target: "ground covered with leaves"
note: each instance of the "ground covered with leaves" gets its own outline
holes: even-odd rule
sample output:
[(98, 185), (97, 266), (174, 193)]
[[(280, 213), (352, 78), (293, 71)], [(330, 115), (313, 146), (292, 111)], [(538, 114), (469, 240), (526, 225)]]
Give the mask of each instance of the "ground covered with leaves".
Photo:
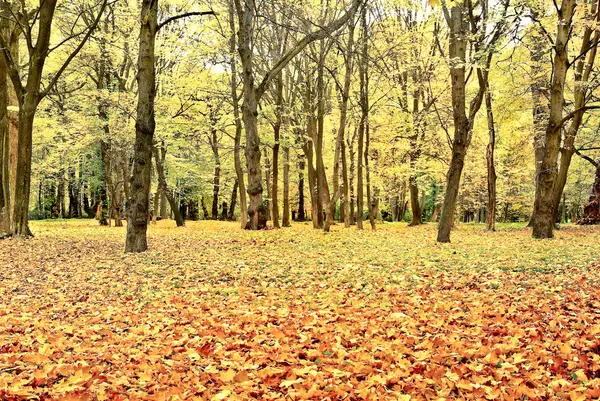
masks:
[(594, 399), (600, 396), (600, 267), (598, 263), (598, 227), (568, 227), (557, 232), (557, 240), (532, 240), (527, 229), (507, 226), (495, 233), (486, 233), (481, 226), (461, 225), (453, 233), (453, 244), (435, 244), (435, 225), (411, 228), (398, 224), (385, 224), (375, 232), (336, 227), (329, 235), (299, 223), (289, 229), (244, 233), (235, 223), (191, 222), (179, 230), (168, 220), (150, 228), (149, 253), (124, 255), (124, 229), (100, 227), (93, 220), (33, 222), (34, 240), (0, 240), (0, 399), (85, 400), (240, 400), (253, 399), (324, 400), (442, 400), (465, 399), (513, 400)]

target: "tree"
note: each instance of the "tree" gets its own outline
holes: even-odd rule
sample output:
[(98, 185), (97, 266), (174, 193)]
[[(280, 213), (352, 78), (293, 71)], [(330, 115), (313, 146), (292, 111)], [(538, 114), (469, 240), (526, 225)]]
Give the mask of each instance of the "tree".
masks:
[[(481, 106), (487, 86), (491, 61), (493, 53), (493, 47), (500, 37), (503, 31), (504, 22), (508, 6), (508, 0), (502, 5), (503, 9), (501, 19), (493, 28), (491, 38), (486, 41), (490, 22), (487, 1), (481, 2), (481, 15), (476, 17), (473, 10), (475, 5), (470, 0), (459, 3), (453, 3), (449, 11), (443, 3), (444, 16), (450, 30), (449, 49), (452, 102), (454, 127), (454, 137), (452, 141), (452, 155), (447, 175), (446, 188), (437, 238), (437, 242), (450, 242), (450, 232), (453, 225), (461, 177), (467, 151), (472, 138), (474, 120)], [(483, 60), (484, 68), (477, 68), (478, 90), (470, 102), (468, 111), (466, 104), (466, 77), (467, 50), (470, 39), (475, 51)]]
[[(101, 3), (97, 16), (90, 25), (83, 28), (81, 32), (73, 32), (72, 36), (63, 40), (58, 46), (73, 38), (83, 35), (79, 43), (68, 56), (43, 89), (41, 86), (43, 78), (44, 66), (49, 53), (56, 48), (50, 48), (53, 21), (57, 0), (40, 1), (38, 9), (34, 10), (28, 9), (26, 3), (22, 3), (18, 14), (13, 13), (10, 7), (11, 21), (19, 27), (26, 43), (28, 52), (28, 64), (25, 84), (23, 84), (19, 61), (12, 53), (7, 40), (4, 35), (0, 35), (0, 55), (3, 59), (7, 73), (11, 80), (19, 102), (18, 155), (16, 169), (16, 179), (14, 193), (14, 209), (12, 215), (12, 230), (16, 236), (32, 236), (28, 222), (31, 175), (32, 141), (33, 126), (36, 110), (40, 102), (53, 88), (70, 63), (83, 47), (96, 27), (107, 4), (106, 0)], [(33, 32), (37, 31), (37, 37), (34, 42)]]
[(185, 13), (168, 18), (159, 24), (157, 18), (158, 0), (143, 0), (140, 15), (140, 26), (137, 82), (138, 86), (138, 96), (136, 126), (136, 137), (135, 141), (131, 182), (131, 193), (128, 218), (125, 252), (143, 252), (147, 250), (147, 232), (151, 176), (151, 161), (153, 149), (155, 126), (156, 128), (154, 106), (156, 94), (155, 44), (157, 32), (167, 24), (181, 18), (200, 15), (215, 14), (211, 11)]
[(260, 84), (256, 85), (255, 80), (256, 73), (253, 60), (252, 43), (256, 5), (254, 0), (234, 0), (238, 17), (238, 50), (242, 66), (243, 92), (242, 117), (246, 133), (246, 147), (245, 151), (248, 174), (248, 186), (247, 191), (250, 198), (250, 204), (248, 209), (250, 229), (259, 229), (259, 216), (258, 209), (262, 201), (262, 185), (260, 161), (261, 157), (257, 118), (258, 114), (258, 104), (272, 80), (276, 78), (287, 64), (310, 43), (326, 37), (344, 26), (350, 18), (351, 12), (356, 12), (363, 0), (353, 0), (349, 10), (344, 15), (330, 23), (306, 35), (293, 46), (280, 58), (271, 67), (264, 75)]

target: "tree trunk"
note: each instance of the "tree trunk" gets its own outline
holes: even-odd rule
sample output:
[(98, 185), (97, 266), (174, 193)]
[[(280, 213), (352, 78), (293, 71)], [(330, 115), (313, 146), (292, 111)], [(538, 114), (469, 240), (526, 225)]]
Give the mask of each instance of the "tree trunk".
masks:
[(160, 191), (160, 214), (161, 220), (163, 220), (167, 219), (167, 202), (166, 193), (162, 191)]
[(411, 175), (409, 178), (409, 186), (410, 202), (412, 215), (411, 223), (408, 225), (410, 226), (422, 225), (422, 221), (421, 208), (419, 202), (419, 193), (415, 175)]
[[(560, 160), (558, 173), (555, 185), (554, 196), (554, 208), (555, 222), (557, 215), (559, 206), (566, 182), (573, 154), (575, 153), (575, 138), (583, 122), (583, 118), (585, 111), (582, 109), (585, 105), (589, 97), (589, 78), (594, 65), (597, 49), (597, 45), (600, 40), (600, 32), (592, 30), (592, 26), (600, 19), (600, 9), (598, 6), (598, 1), (594, 1), (591, 15), (585, 29), (581, 46), (580, 54), (585, 55), (578, 58), (574, 73), (575, 82), (574, 89), (574, 110), (580, 110), (575, 113), (570, 125), (567, 130), (560, 153)], [(595, 32), (593, 40), (591, 40), (592, 32)]]
[(299, 181), (298, 182), (298, 208), (297, 221), (301, 221), (301, 222), (306, 220), (305, 209), (305, 204), (304, 197), (305, 199), (304, 190), (304, 171), (306, 163), (305, 164), (304, 155), (299, 155), (298, 160)]
[(266, 217), (267, 221), (271, 219), (272, 211), (272, 199), (271, 176), (271, 163), (268, 156), (268, 151), (266, 146), (264, 150), (265, 166), (265, 182), (267, 190), (267, 198)]
[(466, 35), (465, 23), (463, 16), (464, 11), (462, 5), (451, 6), (451, 16), (449, 21), (450, 29), (449, 56), (451, 61), (450, 70), (452, 89), (452, 97), (454, 128), (454, 137), (452, 145), (452, 153), (450, 165), (447, 175), (446, 189), (438, 231), (437, 242), (450, 242), (450, 232), (453, 224), (465, 155), (470, 142), (471, 129), (469, 120), (466, 114), (465, 81)]
[(283, 206), (282, 227), (290, 227), (290, 211), (289, 188), (289, 174), (290, 154), (290, 150), (289, 146), (284, 146), (284, 159), (285, 157), (284, 166), (283, 189)]
[(157, 188), (156, 192), (155, 193), (153, 203), (153, 207), (152, 222), (153, 224), (157, 224), (159, 209), (158, 206), (159, 205), (160, 193), (161, 191)]
[[(231, 95), (233, 107), (233, 113), (235, 125), (234, 154), (234, 163), (238, 186), (239, 186), (240, 208), (240, 224), (242, 229), (246, 228), (248, 213), (246, 195), (246, 191), (240, 153), (241, 149), (242, 122), (240, 118), (238, 94), (237, 93), (237, 77), (236, 48), (236, 43), (234, 9), (233, 0), (229, 0), (229, 23), (231, 32), (230, 45), (231, 91)], [(230, 207), (230, 215), (234, 215), (231, 211), (235, 207)]]
[(323, 150), (324, 129), (325, 107), (325, 93), (324, 70), (326, 47), (321, 40), (321, 52), (317, 72), (317, 126), (316, 135), (313, 139), (315, 150), (317, 181), (318, 188), (321, 198), (322, 207), (320, 213), (325, 212), (325, 218), (323, 222), (323, 229), (326, 233), (330, 231), (330, 227), (333, 222), (333, 217), (330, 193), (326, 175), (323, 157), (324, 149)]
[(491, 94), (488, 86), (485, 96), (485, 102), (487, 114), (487, 118), (489, 139), (486, 151), (487, 173), (488, 200), (487, 205), (487, 212), (486, 227), (488, 231), (495, 231), (496, 205), (496, 183), (497, 177), (495, 167), (494, 154), (496, 137)]
[(221, 169), (220, 162), (219, 147), (216, 129), (212, 129), (212, 133), (211, 146), (215, 163), (213, 181), (213, 187), (212, 212), (212, 219), (217, 221), (218, 217), (219, 200), (220, 178), (220, 173)]
[(343, 215), (344, 225), (346, 228), (350, 227), (352, 221), (352, 217), (349, 211), (349, 184), (348, 169), (346, 155), (346, 151), (345, 138), (342, 138), (341, 149), (342, 173), (342, 182), (343, 180), (341, 191), (341, 206), (340, 213)]
[[(340, 117), (336, 140), (334, 160), (333, 179), (333, 195), (331, 201), (332, 207), (331, 214), (335, 214), (335, 209), (338, 199), (341, 199), (340, 212), (344, 219), (345, 227), (349, 227), (347, 190), (348, 184), (348, 180), (346, 168), (345, 143), (348, 107), (348, 105), (353, 65), (352, 58), (354, 51), (354, 14), (351, 14), (348, 30), (348, 40), (346, 48), (345, 65), (344, 85), (341, 89)], [(342, 164), (343, 185), (340, 189), (339, 181), (340, 173), (339, 174), (340, 164), (340, 160)]]
[[(9, 183), (10, 179), (9, 166), (9, 125), (8, 108), (9, 104), (8, 91), (8, 79), (6, 67), (3, 58), (0, 56), (0, 238), (10, 234), (10, 194)], [(8, 26), (8, 22), (5, 18), (0, 18), (0, 35), (6, 35)]]
[(159, 151), (157, 146), (152, 146), (152, 151), (154, 156), (158, 181), (158, 188), (161, 192), (165, 194), (170, 205), (172, 211), (173, 211), (177, 227), (180, 227), (184, 225), (184, 217), (177, 206), (177, 204), (172, 191), (168, 187), (166, 182), (166, 178), (164, 172), (164, 162), (166, 154), (166, 149), (163, 142), (161, 146), (161, 151), (159, 156)]
[(28, 223), (29, 201), (31, 174), (32, 142), (32, 138), (33, 126), (37, 101), (33, 94), (26, 93), (19, 112), (18, 149), (18, 153), (16, 169), (16, 178), (14, 196), (13, 225), (12, 230), (15, 235), (26, 237), (32, 236)]
[(568, 40), (570, 35), (572, 18), (575, 7), (575, 0), (563, 0), (558, 19), (553, 68), (553, 75), (551, 87), (550, 110), (548, 123), (544, 137), (544, 151), (539, 175), (536, 186), (536, 199), (534, 207), (533, 238), (552, 238), (555, 221), (554, 194), (557, 175), (557, 163), (560, 144), (564, 102), (564, 92), (568, 63)]
[(237, 178), (236, 178), (234, 182), (230, 203), (230, 206), (227, 217), (227, 220), (232, 221), (234, 221), (234, 216), (235, 208), (237, 197), (238, 186), (239, 186)]
[(134, 148), (134, 161), (131, 179), (131, 196), (129, 208), (125, 252), (143, 252), (147, 250), (147, 235), (149, 194), (151, 181), (151, 164), (155, 126), (154, 109), (154, 102), (156, 93), (155, 72), (155, 36), (157, 29), (157, 1), (147, 0), (142, 0), (140, 22), (138, 72), (137, 76), (138, 86), (138, 97), (136, 125), (136, 136)]
[[(532, 40), (531, 61), (532, 59), (531, 70), (531, 75), (533, 79), (531, 86), (531, 90), (533, 106), (532, 114), (533, 116), (534, 138), (535, 176), (536, 187), (540, 172), (544, 150), (544, 142), (545, 124), (548, 119), (549, 110), (545, 87), (547, 87), (546, 77), (543, 68), (543, 60), (546, 54), (545, 45), (545, 38), (539, 28), (534, 30), (534, 34)], [(529, 228), (533, 226), (533, 222), (535, 218), (535, 207), (528, 224)]]
[(350, 225), (354, 225), (357, 221), (357, 217), (355, 209), (356, 201), (354, 181), (355, 179), (355, 165), (356, 155), (354, 149), (354, 143), (357, 137), (358, 133), (358, 129), (356, 126), (352, 138), (348, 137), (347, 142), (349, 153), (350, 164), (348, 181), (349, 183), (348, 187), (349, 193), (349, 221)]

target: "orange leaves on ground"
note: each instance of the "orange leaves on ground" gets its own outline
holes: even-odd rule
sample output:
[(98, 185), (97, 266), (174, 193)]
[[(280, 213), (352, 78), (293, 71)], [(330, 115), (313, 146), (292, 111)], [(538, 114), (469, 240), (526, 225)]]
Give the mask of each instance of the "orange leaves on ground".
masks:
[(234, 223), (194, 222), (176, 230), (168, 220), (150, 228), (150, 252), (139, 255), (122, 255), (123, 229), (100, 227), (89, 221), (35, 222), (36, 239), (0, 241), (0, 399), (8, 401), (30, 399), (53, 400), (292, 400), (446, 400), (461, 399), (492, 400), (597, 399), (600, 395), (600, 273), (596, 264), (598, 229), (577, 226), (559, 231), (553, 241), (532, 241), (525, 229), (484, 233), (480, 227), (459, 226), (453, 234), (454, 244), (436, 245), (433, 226), (409, 228), (399, 225), (383, 225), (377, 232), (345, 230), (338, 226), (329, 235), (300, 224), (290, 229), (243, 233)]

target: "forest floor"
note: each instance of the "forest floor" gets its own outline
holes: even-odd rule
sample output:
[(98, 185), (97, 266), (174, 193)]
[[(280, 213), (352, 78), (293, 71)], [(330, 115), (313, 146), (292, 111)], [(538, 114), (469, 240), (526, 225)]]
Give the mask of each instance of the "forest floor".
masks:
[(332, 400), (442, 400), (462, 399), (543, 400), (565, 399), (575, 401), (600, 397), (600, 271), (598, 252), (599, 228), (569, 226), (557, 232), (556, 240), (531, 240), (529, 231), (521, 226), (501, 226), (497, 233), (486, 233), (481, 225), (460, 225), (452, 232), (452, 244), (436, 244), (434, 224), (414, 228), (401, 224), (384, 224), (376, 232), (336, 227), (328, 234), (314, 230), (306, 223), (287, 229), (252, 232), (241, 231), (236, 223), (190, 222), (180, 230), (169, 220), (149, 228), (149, 253), (124, 255), (124, 228), (99, 227), (94, 220), (32, 222), (33, 240), (0, 240), (0, 399), (113, 400), (241, 400), (245, 399)]

